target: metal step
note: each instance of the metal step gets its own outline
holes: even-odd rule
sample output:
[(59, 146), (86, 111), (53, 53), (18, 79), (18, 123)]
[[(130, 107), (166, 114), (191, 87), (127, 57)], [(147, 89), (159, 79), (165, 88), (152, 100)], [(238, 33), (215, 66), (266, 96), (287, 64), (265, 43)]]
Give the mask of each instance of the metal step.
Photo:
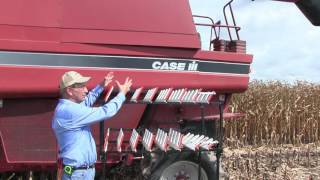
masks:
[[(202, 149), (207, 150), (212, 150), (218, 145), (218, 141), (206, 136), (197, 134), (188, 133), (184, 135), (180, 132), (171, 128), (170, 127), (169, 132), (159, 128), (155, 136), (150, 130), (146, 129), (145, 128), (143, 138), (136, 129), (132, 129), (132, 130), (129, 142), (132, 152), (138, 152), (137, 148), (140, 142), (146, 151), (151, 152), (154, 144), (162, 151), (166, 152), (173, 149), (178, 151), (182, 151), (185, 147), (190, 150), (197, 151)], [(118, 134), (116, 142), (116, 151), (121, 153), (125, 135), (122, 128), (120, 128)], [(104, 152), (108, 152), (108, 146), (110, 134), (110, 128), (108, 128), (105, 137), (104, 148)]]
[(141, 88), (136, 89), (130, 100), (132, 102), (138, 102), (138, 100), (140, 96), (141, 92), (142, 94), (143, 88), (144, 87), (139, 87)]
[(155, 138), (155, 142), (156, 144), (161, 150), (166, 152), (168, 147), (168, 134), (164, 131), (160, 129), (158, 129), (157, 132), (157, 134)]
[(107, 132), (104, 139), (104, 152), (107, 152), (108, 148), (108, 145), (110, 133), (110, 127), (109, 129), (108, 127)]
[(169, 88), (161, 90), (155, 101), (156, 102), (161, 102), (166, 103), (167, 101), (167, 100), (172, 92), (173, 89), (172, 88)]
[(190, 103), (209, 104), (213, 96), (217, 94), (213, 91), (202, 92), (202, 89), (189, 89), (185, 88), (177, 89), (169, 88), (163, 89), (158, 92), (158, 87), (153, 88), (147, 90), (145, 95), (143, 99), (139, 101), (140, 96), (143, 92), (143, 87), (139, 87), (141, 88), (136, 89), (132, 96), (130, 100), (130, 102), (135, 103), (184, 103)]
[(111, 86), (107, 91), (104, 99), (104, 102), (107, 102), (109, 98), (113, 91), (114, 87), (115, 86)]
[(120, 152), (122, 151), (121, 147), (123, 142), (124, 136), (124, 134), (122, 128), (121, 128), (118, 135), (117, 140), (117, 151)]
[(154, 136), (147, 128), (144, 133), (144, 134), (143, 138), (142, 143), (145, 149), (150, 152), (152, 149), (153, 144), (154, 140)]
[(169, 138), (168, 142), (169, 146), (176, 150), (181, 151), (182, 147), (183, 148), (182, 144), (182, 140), (183, 136), (180, 132), (176, 131), (171, 128), (170, 127), (169, 134)]
[(133, 129), (131, 134), (130, 141), (129, 139), (131, 149), (133, 152), (137, 152), (137, 146), (141, 137), (135, 129)]
[(143, 102), (150, 103), (151, 103), (157, 92), (158, 88), (156, 86), (155, 88), (149, 89), (146, 94), (143, 100)]

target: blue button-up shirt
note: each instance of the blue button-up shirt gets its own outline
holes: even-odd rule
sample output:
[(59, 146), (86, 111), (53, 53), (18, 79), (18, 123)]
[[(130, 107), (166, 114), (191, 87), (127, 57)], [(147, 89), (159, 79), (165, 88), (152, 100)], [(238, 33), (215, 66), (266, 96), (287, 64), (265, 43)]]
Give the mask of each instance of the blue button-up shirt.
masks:
[(123, 93), (120, 93), (114, 98), (107, 103), (102, 106), (98, 107), (91, 107), (97, 99), (104, 89), (99, 85), (89, 92), (84, 101), (80, 103), (76, 103), (72, 101), (65, 99), (60, 99), (58, 104), (56, 108), (52, 123), (52, 127), (55, 133), (59, 146), (59, 157), (63, 159), (63, 164), (70, 165), (76, 167), (91, 165), (95, 163), (97, 159), (96, 147), (95, 142), (92, 136), (91, 131), (90, 125), (96, 122), (105, 120), (115, 115), (118, 111), (122, 105), (125, 100), (125, 97)]

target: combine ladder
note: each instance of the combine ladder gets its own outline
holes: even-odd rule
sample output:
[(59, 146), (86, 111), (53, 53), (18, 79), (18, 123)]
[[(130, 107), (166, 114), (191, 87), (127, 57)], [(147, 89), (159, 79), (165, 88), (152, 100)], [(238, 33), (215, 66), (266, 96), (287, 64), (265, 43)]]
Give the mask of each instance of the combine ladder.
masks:
[[(223, 111), (224, 99), (217, 102), (212, 102), (212, 97), (217, 94), (213, 91), (202, 91), (202, 89), (189, 89), (185, 88), (177, 89), (170, 88), (159, 90), (158, 86), (144, 91), (143, 86), (135, 90), (128, 103), (162, 104), (199, 104), (201, 109), (201, 133), (204, 133), (204, 105), (213, 104), (218, 104), (220, 113), (219, 128), (219, 141), (202, 134), (194, 134), (190, 133), (184, 134), (174, 129), (170, 128), (169, 130), (165, 129), (150, 130), (150, 129), (139, 130), (135, 129), (122, 129), (108, 128), (104, 136), (104, 127), (100, 123), (100, 139), (102, 136), (103, 142), (103, 150), (104, 154), (100, 157), (103, 163), (104, 168), (105, 166), (107, 153), (136, 153), (140, 150), (136, 149), (140, 143), (143, 146), (144, 152), (150, 153), (156, 148), (165, 152), (174, 150), (181, 152), (185, 150), (199, 152), (199, 179), (201, 179), (200, 174), (201, 151), (215, 151), (217, 159), (217, 179), (219, 179), (219, 165), (222, 152), (222, 141)], [(110, 131), (117, 131), (117, 136), (116, 141), (110, 141)], [(123, 131), (129, 131), (131, 135), (130, 134), (129, 142), (124, 141), (125, 134), (129, 134)], [(109, 143), (115, 143), (116, 150), (108, 150)], [(112, 87), (108, 90), (105, 101), (107, 101), (114, 88)], [(130, 151), (121, 149), (125, 143), (129, 143)], [(103, 177), (105, 176), (105, 172), (103, 172)], [(143, 93), (145, 97), (141, 97)]]

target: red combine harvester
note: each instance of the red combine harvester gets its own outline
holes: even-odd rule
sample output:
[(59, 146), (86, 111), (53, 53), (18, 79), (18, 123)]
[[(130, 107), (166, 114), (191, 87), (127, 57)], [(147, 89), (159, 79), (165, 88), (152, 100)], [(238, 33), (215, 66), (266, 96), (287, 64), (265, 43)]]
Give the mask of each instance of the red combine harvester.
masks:
[[(29, 178), (52, 179), (56, 178), (58, 147), (51, 126), (52, 115), (59, 96), (58, 82), (64, 72), (74, 70), (92, 78), (88, 86), (92, 88), (109, 71), (113, 71), (117, 80), (123, 81), (128, 75), (134, 80), (133, 89), (127, 97), (127, 102), (118, 114), (112, 119), (93, 126), (93, 134), (96, 140), (99, 158), (97, 165), (97, 177), (115, 177), (121, 179), (132, 174), (148, 179), (213, 179), (219, 177), (219, 160), (222, 150), (222, 134), (223, 118), (236, 117), (237, 114), (228, 113), (227, 109), (232, 93), (244, 92), (248, 88), (250, 66), (253, 56), (246, 53), (245, 41), (241, 41), (238, 33), (240, 29), (235, 23), (231, 6), (232, 0), (226, 4), (224, 13), (232, 16), (232, 24), (223, 24), (208, 17), (192, 15), (188, 0), (162, 0), (156, 1), (144, 0), (136, 1), (114, 0), (97, 1), (71, 0), (66, 1), (58, 0), (30, 0), (26, 1), (12, 0), (1, 3), (0, 10), (0, 131), (0, 179), (22, 179)], [(211, 29), (210, 46), (209, 50), (202, 50), (199, 35), (196, 30), (196, 26), (205, 26)], [(193, 22), (197, 17), (209, 20), (208, 24)], [(230, 36), (224, 39), (219, 37), (220, 31), (227, 31)], [(116, 92), (107, 90), (114, 96)]]

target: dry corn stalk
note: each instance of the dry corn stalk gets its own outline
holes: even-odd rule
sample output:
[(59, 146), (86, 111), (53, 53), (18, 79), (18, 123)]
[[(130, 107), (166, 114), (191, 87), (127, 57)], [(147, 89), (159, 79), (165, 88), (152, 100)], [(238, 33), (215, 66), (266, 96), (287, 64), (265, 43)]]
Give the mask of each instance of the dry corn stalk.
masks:
[(232, 140), (232, 142), (240, 142), (245, 145), (249, 144), (254, 145), (260, 145), (267, 144), (271, 145), (280, 144), (293, 144), (310, 143), (319, 141), (320, 134), (319, 130), (320, 126), (320, 85), (303, 82), (297, 82), (294, 84), (290, 84), (277, 81), (264, 82), (260, 81), (255, 81), (249, 84), (249, 89), (244, 93), (234, 95), (231, 102), (230, 109), (233, 112), (242, 112), (247, 115), (237, 121), (226, 121), (225, 128), (226, 144), (231, 145), (228, 140)]

